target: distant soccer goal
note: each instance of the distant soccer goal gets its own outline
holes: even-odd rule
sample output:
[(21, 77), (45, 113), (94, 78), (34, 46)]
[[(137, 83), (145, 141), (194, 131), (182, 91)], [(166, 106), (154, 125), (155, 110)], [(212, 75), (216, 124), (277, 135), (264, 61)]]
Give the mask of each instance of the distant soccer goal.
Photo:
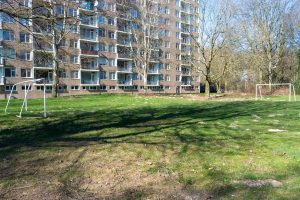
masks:
[(46, 108), (46, 89), (45, 82), (44, 78), (40, 79), (37, 79), (20, 82), (13, 85), (11, 89), (10, 93), (5, 109), (5, 113), (7, 113), (10, 101), (11, 101), (13, 92), (18, 85), (22, 85), (23, 88), (24, 86), (24, 96), (22, 105), (20, 109), (19, 115), (17, 115), (17, 117), (22, 118), (22, 113), (25, 106), (25, 110), (28, 111), (28, 98), (29, 92), (30, 92), (33, 85), (33, 84), (37, 83), (44, 84), (44, 88), (43, 89), (44, 93), (43, 102), (43, 116), (36, 116), (41, 118), (42, 117), (46, 118), (47, 117)]
[(265, 100), (284, 101), (296, 101), (296, 97), (295, 88), (293, 84), (289, 83), (276, 83), (274, 84), (256, 84), (256, 88), (255, 93), (256, 91), (256, 95), (255, 99), (258, 100)]

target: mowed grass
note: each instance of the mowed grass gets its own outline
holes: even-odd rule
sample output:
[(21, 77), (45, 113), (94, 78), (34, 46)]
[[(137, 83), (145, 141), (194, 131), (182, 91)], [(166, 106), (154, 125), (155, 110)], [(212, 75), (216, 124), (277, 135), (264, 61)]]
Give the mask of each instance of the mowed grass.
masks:
[[(8, 114), (0, 113), (0, 199), (128, 199), (183, 199), (187, 198), (206, 199), (298, 199), (300, 195), (300, 102), (240, 101), (203, 101), (187, 98), (167, 96), (161, 97), (152, 97), (124, 95), (93, 95), (87, 96), (67, 97), (47, 100), (48, 119), (16, 118), (21, 104), (21, 100), (13, 100)], [(250, 187), (240, 184), (244, 180), (265, 180), (272, 179), (282, 182), (282, 186), (278, 188), (267, 185), (259, 187)], [(29, 110), (23, 116), (41, 116), (43, 99), (29, 100)], [(0, 108), (4, 109), (6, 101), (0, 100)], [(283, 132), (271, 132), (271, 129)]]

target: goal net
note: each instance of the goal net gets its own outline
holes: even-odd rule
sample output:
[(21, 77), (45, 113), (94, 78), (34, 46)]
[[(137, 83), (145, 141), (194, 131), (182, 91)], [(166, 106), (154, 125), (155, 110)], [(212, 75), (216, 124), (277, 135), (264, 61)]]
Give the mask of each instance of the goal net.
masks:
[(256, 95), (255, 99), (258, 100), (264, 100), (283, 101), (296, 101), (296, 97), (294, 85), (290, 83), (278, 83), (276, 84), (256, 84)]
[(42, 84), (44, 85), (43, 90), (44, 94), (43, 99), (43, 116), (36, 116), (38, 117), (42, 117), (46, 118), (47, 117), (46, 108), (46, 88), (44, 79), (43, 78), (41, 79), (37, 79), (26, 81), (20, 82), (13, 85), (10, 92), (5, 109), (5, 113), (7, 113), (9, 105), (12, 99), (12, 95), (18, 85), (22, 85), (22, 86), (24, 89), (24, 94), (23, 101), (19, 112), (19, 116), (18, 114), (17, 117), (22, 118), (22, 114), (25, 107), (25, 111), (28, 111), (28, 100), (29, 92), (30, 92), (33, 85), (34, 84), (39, 83), (37, 84)]

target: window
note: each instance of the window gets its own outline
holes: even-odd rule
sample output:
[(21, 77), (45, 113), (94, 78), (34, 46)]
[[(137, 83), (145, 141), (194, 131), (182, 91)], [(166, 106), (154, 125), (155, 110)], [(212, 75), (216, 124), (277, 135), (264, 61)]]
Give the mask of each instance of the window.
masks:
[(75, 85), (71, 86), (71, 90), (79, 90), (79, 86), (73, 86)]
[(165, 54), (165, 59), (170, 59), (170, 54), (171, 53), (167, 52)]
[(31, 78), (31, 69), (21, 69), (21, 77), (24, 78)]
[(109, 59), (108, 62), (109, 62), (109, 66), (116, 66), (115, 61), (115, 59)]
[(26, 85), (22, 85), (21, 89), (24, 91), (25, 89), (28, 90), (32, 90), (31, 84), (30, 86), (28, 85), (24, 86)]
[(165, 81), (170, 81), (170, 76), (169, 75), (165, 75)]
[(165, 86), (165, 89), (168, 90), (170, 89), (170, 86)]
[(62, 48), (67, 47), (67, 43), (66, 39), (62, 39), (61, 42), (61, 47), (64, 47)]
[(114, 72), (110, 72), (109, 75), (109, 79), (112, 80), (116, 80), (116, 73)]
[(105, 80), (106, 78), (106, 72), (102, 71), (100, 73), (100, 79)]
[(72, 25), (74, 24), (70, 25), (70, 31), (73, 33), (77, 33), (77, 25)]
[(16, 87), (13, 87), (13, 85), (5, 85), (5, 91), (11, 91), (13, 88), (13, 91), (16, 91)]
[(76, 40), (70, 40), (70, 47), (73, 48), (78, 48), (78, 41)]
[(176, 81), (180, 81), (180, 76), (178, 75), (176, 75)]
[(0, 17), (2, 17), (2, 21), (5, 23), (15, 23), (15, 22), (14, 18), (7, 14), (2, 12), (3, 13), (0, 13), (2, 16), (1, 15)]
[(170, 64), (166, 63), (165, 65), (165, 69), (168, 70), (170, 70)]
[(170, 48), (170, 42), (169, 41), (165, 41), (165, 46), (166, 48)]
[(106, 86), (104, 85), (100, 85), (99, 89), (102, 90), (106, 90)]
[(20, 42), (23, 43), (30, 43), (31, 42), (31, 38), (30, 34), (22, 32), (20, 32)]
[(175, 12), (176, 13), (176, 17), (179, 18), (180, 18), (180, 13), (177, 9)]
[(112, 31), (108, 31), (108, 37), (114, 39), (115, 37), (115, 33)]
[(114, 11), (114, 4), (110, 3), (108, 3), (107, 6), (107, 10)]
[(179, 29), (180, 29), (180, 23), (178, 22), (176, 22), (176, 28)]
[(74, 64), (79, 64), (78, 60), (78, 56), (76, 55), (71, 55), (70, 58), (70, 62)]
[(31, 52), (29, 51), (20, 51), (20, 53), (19, 57), (21, 60), (25, 60), (30, 61), (31, 59)]
[(107, 63), (107, 59), (104, 57), (100, 57), (99, 60), (99, 64), (102, 65), (106, 65)]
[(176, 54), (176, 60), (180, 60), (180, 54)]
[(179, 39), (180, 37), (180, 33), (178, 32), (176, 32), (176, 38)]
[(180, 44), (178, 43), (176, 43), (176, 49), (180, 49)]
[(60, 6), (55, 6), (55, 13), (59, 15), (64, 15), (64, 7)]
[(79, 77), (79, 72), (76, 70), (72, 71), (71, 72), (71, 78), (74, 79), (78, 79)]
[(109, 52), (115, 52), (115, 46), (113, 45), (109, 45)]
[(28, 0), (21, 0), (20, 2), (20, 6), (26, 7), (30, 7), (30, 1)]
[(16, 53), (15, 49), (11, 48), (4, 48), (3, 50), (3, 54), (5, 58), (12, 59), (16, 59)]
[(99, 28), (98, 33), (99, 37), (105, 37), (106, 33), (105, 29), (103, 28)]
[(110, 86), (109, 89), (112, 90), (116, 90), (116, 87), (114, 86)]
[(181, 70), (180, 66), (176, 66), (176, 71), (181, 71)]
[(66, 73), (66, 71), (64, 70), (59, 70), (58, 73), (58, 77), (61, 78), (67, 78)]
[(105, 17), (101, 16), (98, 18), (98, 23), (103, 24), (105, 23)]
[(16, 77), (16, 71), (15, 67), (5, 67), (4, 69), (5, 73), (5, 77)]
[(2, 30), (2, 34), (3, 40), (11, 41), (15, 40), (14, 33), (12, 30)]
[(66, 91), (67, 89), (67, 85), (59, 85), (58, 88), (59, 91)]
[(165, 35), (166, 37), (170, 37), (170, 31), (169, 30), (165, 30)]
[(21, 25), (26, 26), (28, 26), (30, 21), (28, 20), (30, 19), (20, 18), (20, 21)]
[(99, 50), (102, 51), (106, 51), (106, 45), (103, 43), (99, 43)]
[(73, 8), (69, 8), (68, 13), (70, 17), (73, 17), (77, 16), (77, 10)]
[(114, 25), (114, 19), (112, 18), (108, 18), (108, 24), (110, 25)]

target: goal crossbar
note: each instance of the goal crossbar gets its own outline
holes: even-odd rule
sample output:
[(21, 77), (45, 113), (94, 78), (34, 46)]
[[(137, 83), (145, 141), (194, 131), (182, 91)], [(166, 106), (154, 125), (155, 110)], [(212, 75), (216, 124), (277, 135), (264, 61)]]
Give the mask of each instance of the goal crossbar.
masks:
[(293, 84), (291, 83), (276, 83), (272, 84), (256, 84), (256, 88), (255, 93), (256, 91), (256, 98), (254, 99), (258, 100), (258, 95), (260, 96), (260, 100), (263, 100), (261, 89), (261, 86), (288, 86), (289, 88), (289, 101), (292, 101), (292, 94), (293, 96), (293, 100), (296, 101), (296, 97), (295, 88)]
[(28, 108), (28, 104), (27, 102), (28, 98), (28, 94), (34, 82), (35, 83), (44, 81), (44, 101), (44, 106), (43, 117), (45, 118), (47, 117), (46, 108), (46, 90), (44, 78), (40, 78), (42, 79), (36, 79), (32, 80), (24, 81), (17, 83), (14, 84), (11, 89), (9, 97), (7, 101), (7, 103), (5, 109), (5, 113), (7, 113), (7, 111), (13, 92), (17, 85), (21, 85), (25, 84), (24, 93), (24, 98), (21, 109), (19, 115), (17, 115), (17, 117), (22, 118), (22, 112), (25, 106), (25, 108), (26, 112)]

